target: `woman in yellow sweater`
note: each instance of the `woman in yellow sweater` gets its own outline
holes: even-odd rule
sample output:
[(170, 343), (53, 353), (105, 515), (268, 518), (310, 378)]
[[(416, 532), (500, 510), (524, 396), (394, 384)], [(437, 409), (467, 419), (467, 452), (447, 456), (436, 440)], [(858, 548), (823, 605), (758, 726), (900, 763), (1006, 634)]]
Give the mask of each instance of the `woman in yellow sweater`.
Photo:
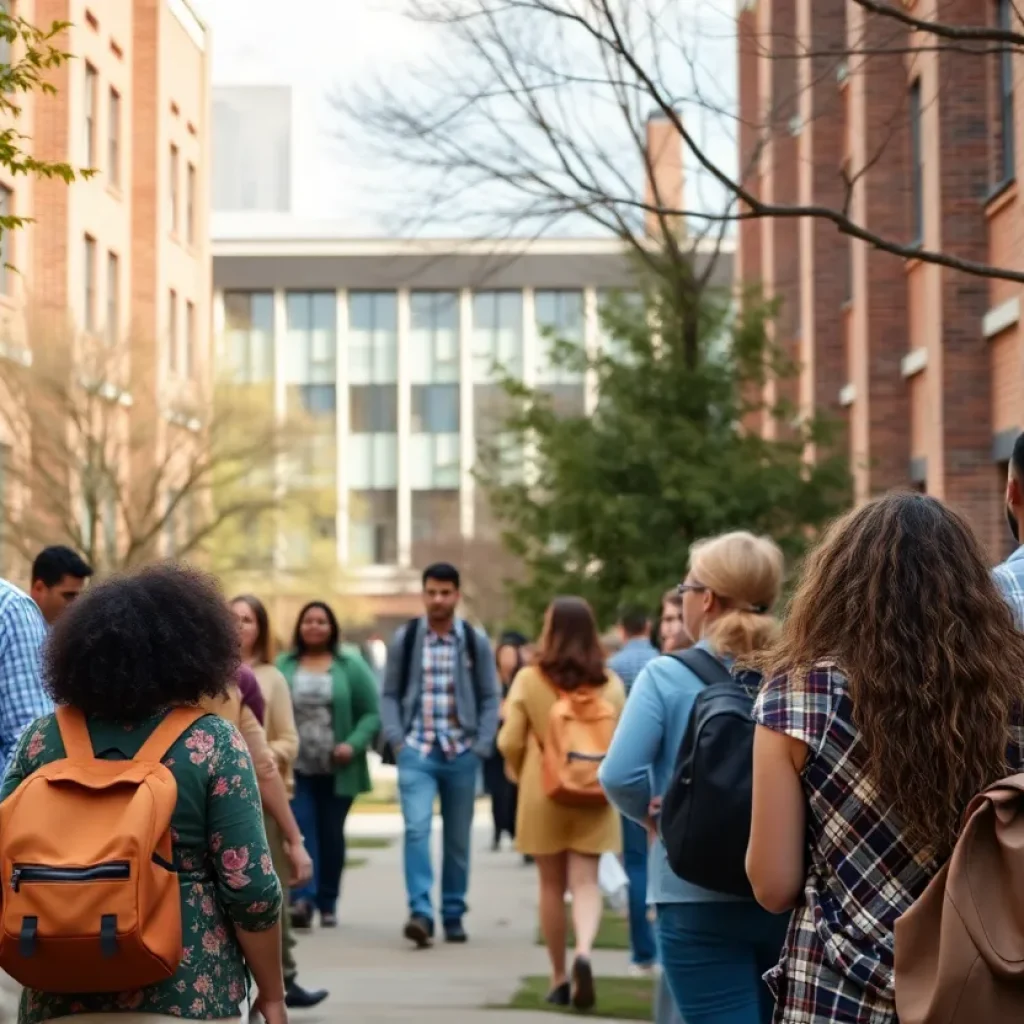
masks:
[[(293, 764), (300, 748), (289, 687), (284, 677), (273, 663), (275, 655), (273, 637), (266, 608), (258, 598), (252, 595), (240, 595), (230, 603), (239, 631), (242, 661), (251, 668), (259, 683), (265, 702), (264, 728), (268, 745), (287, 788), (289, 798), (294, 797), (294, 777)], [(328, 997), (327, 990), (306, 990), (297, 983), (297, 966), (294, 954), (295, 940), (291, 930), (286, 888), (285, 893), (285, 911), (282, 915), (282, 952), (287, 1005), (292, 1008), (311, 1008)], [(288, 877), (288, 861), (281, 831), (272, 817), (265, 817), (266, 831), (276, 870), (284, 886)]]

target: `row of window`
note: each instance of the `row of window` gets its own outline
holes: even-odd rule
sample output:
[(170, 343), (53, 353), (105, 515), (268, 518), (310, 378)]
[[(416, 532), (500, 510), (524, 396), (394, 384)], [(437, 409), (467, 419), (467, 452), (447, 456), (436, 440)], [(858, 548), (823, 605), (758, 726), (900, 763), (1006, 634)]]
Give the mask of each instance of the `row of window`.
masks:
[[(82, 322), (83, 329), (92, 334), (102, 333), (109, 344), (114, 345), (120, 340), (121, 266), (118, 254), (111, 250), (106, 253), (106, 316), (101, 326), (98, 294), (99, 258), (98, 243), (91, 235), (84, 235), (83, 299)], [(177, 291), (170, 288), (168, 295), (167, 368), (176, 375), (191, 376), (194, 362), (196, 339), (196, 314), (194, 302), (184, 301), (184, 337), (179, 326), (179, 308), (181, 304)]]
[[(86, 167), (103, 171), (110, 186), (116, 189), (121, 188), (123, 175), (122, 132), (122, 98), (117, 89), (110, 85), (106, 95), (106, 141), (105, 166), (101, 167), (99, 135), (100, 131), (100, 77), (96, 68), (87, 62), (85, 68), (84, 119), (84, 162)], [(170, 233), (176, 237), (182, 233), (181, 184), (181, 159), (179, 147), (172, 143), (169, 148), (168, 211)], [(197, 171), (193, 162), (187, 162), (185, 172), (184, 237), (189, 246), (196, 242)]]
[[(286, 334), (282, 370), (289, 385), (324, 385), (335, 381), (337, 344), (337, 302), (335, 292), (297, 293), (286, 293)], [(455, 383), (460, 379), (460, 305), (458, 292), (411, 292), (410, 297), (409, 377), (413, 385)], [(352, 385), (381, 385), (397, 383), (397, 297), (395, 292), (352, 292), (348, 294), (347, 376)], [(475, 379), (494, 380), (499, 370), (521, 377), (523, 370), (523, 296), (521, 291), (486, 291), (473, 294), (471, 332)], [(227, 357), (231, 373), (239, 382), (268, 382), (274, 378), (274, 318), (272, 292), (226, 292), (225, 297)], [(537, 377), (541, 384), (577, 384), (581, 376), (575, 371), (554, 365), (551, 354), (554, 338), (583, 341), (584, 297), (580, 290), (538, 290), (535, 294), (535, 322), (542, 343)]]

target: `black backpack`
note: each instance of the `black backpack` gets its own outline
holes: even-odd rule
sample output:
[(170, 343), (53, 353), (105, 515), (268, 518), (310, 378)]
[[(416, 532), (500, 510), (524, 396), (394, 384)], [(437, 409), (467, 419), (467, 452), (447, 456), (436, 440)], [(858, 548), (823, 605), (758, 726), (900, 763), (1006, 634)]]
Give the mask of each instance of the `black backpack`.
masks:
[[(413, 618), (406, 623), (401, 654), (398, 701), (401, 706), (406, 692), (420, 618)], [(464, 634), (466, 638), (466, 654), (474, 687), (479, 702), (482, 690), (480, 675), (478, 667), (477, 648), (478, 640), (475, 629), (467, 622), (463, 621)], [(395, 765), (394, 754), (389, 744), (378, 734), (376, 746), (384, 765)]]
[(751, 713), (758, 688), (749, 677), (760, 680), (756, 673), (744, 673), (745, 681), (736, 678), (716, 657), (701, 649), (691, 649), (669, 655), (688, 667), (706, 686), (696, 699), (668, 789), (663, 796), (659, 827), (670, 867), (680, 878), (712, 891), (744, 897), (754, 896), (744, 868), (751, 822), (754, 722)]

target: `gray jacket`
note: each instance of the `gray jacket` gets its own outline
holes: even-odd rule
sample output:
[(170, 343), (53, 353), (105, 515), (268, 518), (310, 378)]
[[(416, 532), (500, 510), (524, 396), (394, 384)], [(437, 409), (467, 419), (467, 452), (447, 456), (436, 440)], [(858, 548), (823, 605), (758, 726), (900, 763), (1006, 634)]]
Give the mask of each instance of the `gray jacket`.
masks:
[[(456, 707), (459, 721), (474, 752), (483, 758), (489, 757), (493, 750), (498, 724), (499, 694), (494, 656), (487, 636), (458, 618), (454, 627), (461, 654), (456, 663), (455, 686)], [(427, 626), (425, 616), (412, 624), (398, 628), (389, 645), (380, 705), (383, 739), (394, 751), (404, 743), (420, 707), (423, 683), (423, 649)], [(400, 680), (403, 644), (407, 628), (416, 628), (416, 638), (413, 645), (408, 680)], [(475, 637), (476, 676), (479, 680), (479, 695), (469, 665), (466, 649), (470, 629)]]

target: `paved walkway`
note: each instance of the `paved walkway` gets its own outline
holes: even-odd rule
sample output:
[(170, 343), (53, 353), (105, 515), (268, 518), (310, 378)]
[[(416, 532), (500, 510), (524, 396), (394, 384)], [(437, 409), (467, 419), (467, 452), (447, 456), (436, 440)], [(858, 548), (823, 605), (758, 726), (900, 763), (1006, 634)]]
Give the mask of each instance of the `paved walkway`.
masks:
[[(551, 1024), (559, 1018), (541, 1013), (484, 1010), (485, 1005), (506, 1005), (522, 975), (547, 973), (546, 954), (534, 941), (537, 921), (535, 873), (513, 852), (491, 853), (489, 811), (485, 801), (477, 809), (467, 927), (471, 942), (464, 947), (439, 945), (417, 952), (400, 935), (407, 914), (401, 867), (401, 822), (390, 815), (354, 814), (349, 820), (348, 835), (394, 837), (394, 842), (386, 849), (352, 851), (352, 856), (366, 857), (367, 863), (345, 874), (337, 932), (317, 931), (299, 940), (300, 982), (309, 987), (326, 987), (332, 997), (315, 1010), (293, 1013), (293, 1019), (300, 1024), (327, 1024), (343, 1020), (348, 1024), (386, 1024), (415, 1020), (417, 1024)], [(625, 974), (629, 957), (622, 951), (597, 952), (593, 960), (599, 976)]]

